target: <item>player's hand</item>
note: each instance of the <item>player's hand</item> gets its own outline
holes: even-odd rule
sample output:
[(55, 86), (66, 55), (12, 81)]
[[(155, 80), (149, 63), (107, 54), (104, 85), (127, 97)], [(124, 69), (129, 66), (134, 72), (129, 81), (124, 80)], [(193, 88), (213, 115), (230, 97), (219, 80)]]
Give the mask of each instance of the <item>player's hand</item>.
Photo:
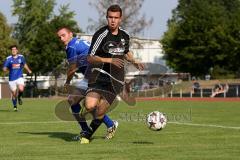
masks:
[(123, 68), (124, 66), (124, 60), (123, 60), (119, 58), (111, 58), (111, 64), (112, 64), (118, 67), (119, 68)]
[(144, 70), (145, 67), (143, 63), (139, 62), (134, 62), (133, 64), (137, 69), (141, 71)]
[(33, 74), (31, 70), (30, 72), (28, 72), (27, 76), (28, 74), (28, 76), (32, 76)]

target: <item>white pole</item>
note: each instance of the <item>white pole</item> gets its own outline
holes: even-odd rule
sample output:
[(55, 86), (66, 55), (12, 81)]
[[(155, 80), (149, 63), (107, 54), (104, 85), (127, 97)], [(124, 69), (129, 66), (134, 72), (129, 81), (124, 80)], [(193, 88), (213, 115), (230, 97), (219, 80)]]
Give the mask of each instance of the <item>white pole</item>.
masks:
[(1, 86), (2, 84), (0, 82), (0, 99), (2, 99), (2, 94), (1, 96), (2, 91)]
[(236, 95), (238, 98), (239, 93), (238, 86), (236, 86)]
[(166, 97), (164, 95), (164, 88), (162, 88), (162, 98)]

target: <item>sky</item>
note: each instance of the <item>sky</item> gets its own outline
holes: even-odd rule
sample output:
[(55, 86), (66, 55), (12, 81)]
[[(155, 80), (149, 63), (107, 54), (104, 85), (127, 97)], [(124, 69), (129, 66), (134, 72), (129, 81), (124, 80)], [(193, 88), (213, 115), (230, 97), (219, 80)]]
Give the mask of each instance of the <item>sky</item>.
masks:
[[(145, 29), (143, 34), (138, 36), (141, 38), (156, 39), (160, 39), (161, 37), (167, 29), (167, 21), (172, 15), (172, 10), (177, 7), (178, 1), (179, 0), (145, 0), (143, 4), (141, 9), (140, 14), (145, 14), (146, 18), (148, 19), (153, 18), (153, 22), (151, 26)], [(85, 32), (87, 31), (86, 29), (88, 25), (88, 19), (90, 18), (94, 19), (98, 19), (98, 15), (97, 10), (89, 5), (89, 0), (56, 0), (57, 5), (56, 6), (54, 10), (54, 11), (57, 15), (59, 6), (65, 4), (69, 3), (70, 4), (69, 9), (70, 10), (75, 12), (76, 14), (74, 18), (78, 23), (81, 29)], [(0, 12), (1, 12), (6, 16), (8, 24), (12, 24), (17, 22), (17, 17), (13, 17), (11, 13), (12, 9), (11, 7), (13, 3), (12, 0), (0, 0)], [(90, 34), (94, 34), (92, 33), (87, 33)]]

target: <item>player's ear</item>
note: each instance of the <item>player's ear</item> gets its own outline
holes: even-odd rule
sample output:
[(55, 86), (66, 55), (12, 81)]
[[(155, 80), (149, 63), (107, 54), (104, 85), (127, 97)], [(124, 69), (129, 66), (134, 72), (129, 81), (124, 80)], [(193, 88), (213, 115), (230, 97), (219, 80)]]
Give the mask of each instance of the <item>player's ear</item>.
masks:
[(70, 32), (70, 36), (73, 37), (73, 32)]

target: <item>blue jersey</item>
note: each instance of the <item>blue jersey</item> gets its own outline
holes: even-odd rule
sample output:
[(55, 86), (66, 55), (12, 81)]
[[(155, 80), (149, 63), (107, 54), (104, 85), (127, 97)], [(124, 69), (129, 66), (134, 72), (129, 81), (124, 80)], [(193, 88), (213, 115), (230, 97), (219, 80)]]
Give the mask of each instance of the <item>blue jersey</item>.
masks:
[(87, 56), (89, 52), (90, 44), (88, 41), (76, 38), (73, 38), (68, 44), (66, 47), (66, 49), (67, 59), (70, 64), (75, 63), (76, 63), (81, 72), (81, 73), (85, 74), (85, 70), (88, 65)]
[(21, 77), (23, 77), (23, 70), (24, 66), (26, 63), (24, 56), (20, 54), (18, 54), (17, 57), (14, 58), (12, 55), (7, 57), (4, 63), (4, 67), (8, 68), (9, 72), (9, 81), (12, 81), (17, 79)]

